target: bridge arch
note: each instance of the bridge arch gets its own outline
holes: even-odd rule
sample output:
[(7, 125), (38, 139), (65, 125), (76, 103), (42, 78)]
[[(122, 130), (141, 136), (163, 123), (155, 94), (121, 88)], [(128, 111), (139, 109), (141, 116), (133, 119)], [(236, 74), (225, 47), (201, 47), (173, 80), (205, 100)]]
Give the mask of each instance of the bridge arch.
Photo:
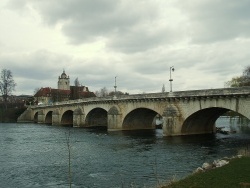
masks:
[(45, 116), (45, 123), (48, 124), (52, 124), (52, 115), (53, 111), (51, 111), (47, 112), (47, 114)]
[(64, 126), (73, 126), (73, 111), (72, 110), (68, 110), (64, 112), (61, 119), (61, 125)]
[(108, 114), (111, 115), (118, 115), (120, 112), (120, 108), (119, 110), (116, 106), (113, 106), (109, 109)]
[(185, 135), (188, 134), (198, 134), (211, 133), (215, 133), (216, 131), (215, 123), (218, 118), (227, 112), (232, 110), (226, 108), (218, 107), (209, 107), (211, 108), (207, 108), (197, 111), (189, 116), (189, 117), (185, 119), (184, 124), (183, 122), (181, 133)]
[(34, 115), (34, 123), (38, 123), (38, 113), (37, 111)]
[(87, 115), (85, 121), (86, 126), (91, 127), (108, 127), (108, 113), (105, 109), (101, 108), (95, 108), (91, 110)]
[(137, 108), (129, 112), (125, 117), (122, 124), (122, 128), (125, 130), (129, 130), (144, 129), (155, 129), (155, 125), (153, 122), (158, 114), (156, 111), (147, 108), (143, 108), (139, 107), (141, 108)]

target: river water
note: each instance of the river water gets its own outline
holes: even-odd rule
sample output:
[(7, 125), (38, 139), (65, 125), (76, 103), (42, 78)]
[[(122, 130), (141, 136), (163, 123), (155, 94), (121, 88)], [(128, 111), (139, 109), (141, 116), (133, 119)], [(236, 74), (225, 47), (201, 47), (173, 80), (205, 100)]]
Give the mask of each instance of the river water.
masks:
[(146, 187), (156, 187), (157, 184), (171, 180), (174, 176), (177, 179), (183, 178), (205, 162), (211, 162), (222, 157), (236, 155), (239, 149), (250, 147), (250, 125), (245, 123), (239, 125), (237, 120), (231, 121), (227, 118), (220, 118), (217, 122), (218, 126), (236, 130), (236, 133), (227, 135), (221, 134), (210, 135), (167, 137), (162, 137), (162, 130), (147, 131), (119, 132), (111, 132), (89, 129), (60, 127), (35, 124), (0, 124), (0, 163), (1, 167), (0, 176), (0, 187), (9, 188), (33, 188), (56, 187), (60, 188), (69, 187), (69, 182), (68, 178), (69, 170), (69, 150), (67, 144), (68, 142), (70, 147), (72, 182), (72, 187), (77, 188), (85, 188)]

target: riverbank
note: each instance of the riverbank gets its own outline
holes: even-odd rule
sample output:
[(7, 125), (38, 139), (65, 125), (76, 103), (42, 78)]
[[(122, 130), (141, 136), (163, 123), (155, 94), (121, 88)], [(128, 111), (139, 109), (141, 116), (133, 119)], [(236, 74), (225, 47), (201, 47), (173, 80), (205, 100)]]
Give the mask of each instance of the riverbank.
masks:
[(3, 123), (13, 123), (17, 122), (17, 118), (27, 109), (24, 107), (20, 108), (7, 108), (9, 109), (0, 108), (0, 122)]
[(216, 188), (227, 187), (231, 188), (236, 187), (250, 187), (250, 157), (248, 156), (243, 156), (245, 157), (231, 159), (229, 163), (227, 165), (202, 172), (193, 174), (179, 181), (174, 181), (165, 186), (161, 187), (162, 188), (181, 188), (185, 187), (200, 188), (212, 188), (210, 187)]

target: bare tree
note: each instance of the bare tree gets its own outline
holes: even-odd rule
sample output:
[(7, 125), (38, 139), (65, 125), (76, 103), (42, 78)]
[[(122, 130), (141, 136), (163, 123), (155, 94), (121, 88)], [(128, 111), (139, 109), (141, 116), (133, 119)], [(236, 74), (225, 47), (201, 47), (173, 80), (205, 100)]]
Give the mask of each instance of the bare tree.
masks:
[(244, 69), (243, 74), (243, 76), (247, 76), (250, 77), (250, 66), (248, 66)]
[(35, 88), (34, 91), (34, 95), (38, 92), (41, 88)]
[(95, 91), (94, 94), (98, 97), (100, 97), (100, 92), (99, 91)]
[(114, 91), (110, 91), (112, 92), (109, 92), (108, 96), (112, 96), (116, 95), (119, 96), (124, 95), (128, 95), (130, 94), (126, 92), (124, 93), (120, 91), (116, 91), (116, 94)]
[(162, 89), (162, 93), (165, 93), (165, 84), (163, 84)]
[(79, 77), (77, 77), (74, 82), (75, 86), (79, 87), (80, 85), (78, 78)]
[(247, 66), (243, 71), (243, 72), (242, 76), (234, 77), (229, 81), (228, 81), (224, 84), (229, 87), (237, 87), (250, 86), (250, 66)]
[(109, 95), (109, 93), (106, 87), (101, 88), (99, 91), (94, 92), (96, 93), (94, 94), (98, 97), (105, 97)]
[(108, 92), (109, 93), (106, 87), (102, 87), (104, 88), (101, 88), (100, 93), (102, 97), (104, 97), (108, 96)]
[(11, 95), (12, 91), (16, 90), (15, 89), (16, 84), (13, 78), (12, 73), (10, 70), (4, 69), (1, 72), (0, 87), (0, 91), (2, 95), (5, 106), (7, 108), (8, 97)]

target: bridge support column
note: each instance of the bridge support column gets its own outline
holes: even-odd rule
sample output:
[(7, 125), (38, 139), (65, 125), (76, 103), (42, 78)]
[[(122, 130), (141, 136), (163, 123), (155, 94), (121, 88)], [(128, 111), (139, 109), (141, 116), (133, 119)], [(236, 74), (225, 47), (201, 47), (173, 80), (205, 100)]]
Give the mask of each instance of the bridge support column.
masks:
[(52, 125), (60, 125), (61, 124), (61, 120), (59, 111), (57, 110), (55, 110), (52, 114)]
[(111, 131), (122, 130), (122, 120), (121, 115), (108, 115), (108, 130)]
[(42, 110), (41, 109), (38, 113), (38, 122), (36, 123), (45, 123), (45, 116)]
[(120, 113), (119, 112), (117, 108), (116, 107), (112, 107), (108, 112), (108, 131), (111, 131), (122, 130), (122, 114)]
[(182, 135), (181, 130), (182, 127), (183, 121), (180, 115), (179, 110), (173, 105), (169, 105), (165, 110), (162, 116), (163, 118), (163, 128), (162, 126), (163, 131), (163, 135), (166, 136), (175, 136)]
[(163, 117), (163, 128), (162, 126), (163, 131), (163, 135), (166, 136), (175, 136), (182, 135), (181, 131), (181, 127), (182, 123), (179, 119), (179, 117)]
[(81, 109), (76, 109), (73, 113), (73, 127), (83, 127), (85, 124), (85, 115), (82, 111)]

